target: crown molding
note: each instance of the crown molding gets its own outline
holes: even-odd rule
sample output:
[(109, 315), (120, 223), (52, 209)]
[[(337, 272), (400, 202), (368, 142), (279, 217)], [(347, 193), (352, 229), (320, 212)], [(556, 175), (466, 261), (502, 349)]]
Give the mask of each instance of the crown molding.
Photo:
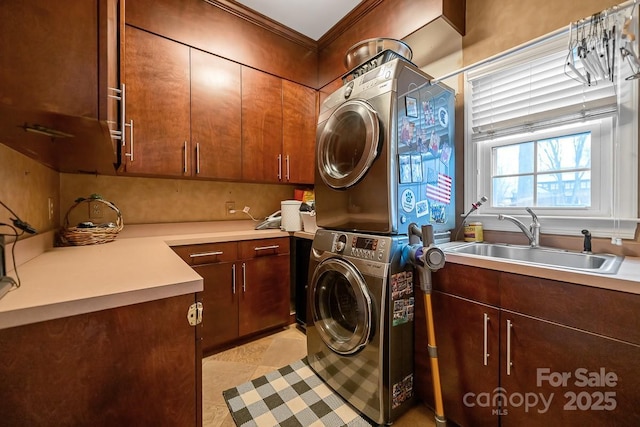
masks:
[(383, 2), (385, 0), (364, 0), (355, 8), (322, 36), (317, 43), (317, 49), (322, 50), (328, 46), (348, 29)]
[(253, 24), (295, 43), (315, 52), (318, 50), (318, 43), (314, 40), (263, 15), (246, 7), (243, 5), (233, 0), (202, 0), (211, 5), (219, 8), (237, 17)]
[(310, 38), (259, 13), (233, 0), (202, 0), (205, 2), (221, 9), (235, 16), (260, 27), (311, 50), (316, 52), (328, 46), (349, 28), (384, 1), (385, 0), (364, 0), (355, 8), (330, 29), (317, 41)]

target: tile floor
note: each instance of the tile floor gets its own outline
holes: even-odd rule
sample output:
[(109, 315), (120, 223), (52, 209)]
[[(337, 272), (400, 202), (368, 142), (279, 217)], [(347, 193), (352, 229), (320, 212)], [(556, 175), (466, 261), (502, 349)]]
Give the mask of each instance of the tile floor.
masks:
[[(203, 427), (235, 427), (222, 395), (223, 391), (289, 364), (306, 356), (306, 336), (294, 324), (278, 332), (241, 346), (235, 347), (208, 357), (203, 360)], [(415, 426), (428, 427), (435, 426), (433, 413), (422, 405), (417, 405), (393, 424), (394, 427), (402, 427)]]

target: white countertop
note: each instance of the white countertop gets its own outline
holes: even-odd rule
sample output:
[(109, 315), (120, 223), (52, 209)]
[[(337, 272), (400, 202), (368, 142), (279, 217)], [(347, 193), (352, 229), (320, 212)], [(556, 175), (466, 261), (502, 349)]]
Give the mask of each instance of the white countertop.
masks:
[[(115, 241), (106, 244), (70, 247), (50, 247), (20, 265), (18, 271), (22, 285), (0, 299), (0, 329), (112, 308), (190, 293), (203, 291), (203, 280), (195, 271), (178, 257), (170, 247), (180, 245), (277, 237), (289, 237), (289, 233), (276, 229), (255, 231), (252, 221), (230, 221), (224, 222), (173, 224), (132, 225), (125, 227)], [(15, 252), (31, 250), (27, 241), (18, 241)]]

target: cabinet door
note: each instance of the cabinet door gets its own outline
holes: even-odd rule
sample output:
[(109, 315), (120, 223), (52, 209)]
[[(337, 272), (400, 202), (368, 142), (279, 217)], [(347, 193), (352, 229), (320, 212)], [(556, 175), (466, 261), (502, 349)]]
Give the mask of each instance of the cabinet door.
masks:
[[(533, 426), (640, 425), (640, 395), (637, 388), (640, 381), (640, 347), (576, 329), (503, 311), (501, 323), (502, 344), (501, 383), (507, 402), (502, 410), (501, 425), (522, 427)], [(512, 326), (507, 329), (507, 320)]]
[(191, 49), (191, 150), (194, 160), (192, 167), (192, 176), (236, 180), (240, 180), (242, 176), (241, 111), (241, 65), (195, 49)]
[(290, 314), (290, 278), (289, 269), (290, 263), (289, 254), (259, 257), (242, 262), (242, 290), (240, 303), (239, 330), (241, 336), (250, 334), (288, 323)]
[(190, 162), (188, 146), (190, 139), (190, 76), (189, 51), (188, 47), (127, 25), (125, 41), (125, 58), (124, 81), (126, 85), (126, 122), (133, 120), (132, 138), (130, 138), (129, 129), (125, 130), (126, 142), (126, 154), (133, 152), (133, 156), (125, 154), (126, 158), (125, 169), (126, 173), (172, 176), (181, 176), (191, 172), (187, 166)]
[[(477, 303), (451, 295), (438, 292), (432, 294), (432, 302), (438, 359), (445, 417), (459, 425), (470, 426), (498, 426), (498, 413), (490, 408), (478, 405), (478, 395), (482, 393), (490, 393), (498, 387), (499, 351), (499, 321), (500, 313), (497, 308)], [(426, 320), (424, 304), (421, 293), (416, 299), (416, 322), (415, 326), (416, 340), (416, 374), (418, 379), (417, 392), (423, 400), (433, 405), (434, 394), (431, 375), (426, 376), (431, 370), (427, 344)]]
[(315, 167), (315, 141), (317, 122), (317, 91), (288, 81), (282, 80), (283, 98), (283, 139), (284, 173), (285, 182), (313, 184)]
[(201, 354), (196, 340), (198, 327), (189, 326), (186, 316), (188, 308), (196, 299), (194, 293), (22, 326), (0, 330), (0, 404), (3, 426), (53, 425), (130, 426), (191, 426), (202, 425), (199, 416), (201, 385)]
[(40, 0), (0, 1), (0, 102), (17, 108), (43, 110), (70, 115), (98, 118), (98, 1), (76, 0), (65, 1), (63, 7), (57, 2)]
[(204, 278), (204, 289), (201, 295), (203, 306), (202, 339), (202, 347), (205, 354), (225, 343), (232, 341), (238, 337), (238, 303), (237, 272), (235, 263), (221, 263), (196, 266), (194, 270)]
[(242, 67), (242, 171), (243, 179), (247, 181), (276, 182), (281, 181), (283, 176), (282, 141), (282, 80), (276, 77), (247, 67)]

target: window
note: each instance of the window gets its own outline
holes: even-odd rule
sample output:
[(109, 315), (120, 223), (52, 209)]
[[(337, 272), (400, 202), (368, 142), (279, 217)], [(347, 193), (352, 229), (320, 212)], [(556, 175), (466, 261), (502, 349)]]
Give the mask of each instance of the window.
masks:
[[(633, 71), (617, 54), (614, 76), (602, 75), (586, 84), (577, 77), (588, 73), (578, 61), (574, 63), (568, 48), (570, 34), (566, 31), (556, 33), (526, 47), (518, 48), (483, 67), (473, 68), (465, 74), (467, 101), (465, 105), (465, 203), (468, 207), (483, 194), (490, 200), (473, 214), (489, 230), (514, 230), (511, 223), (496, 220), (498, 212), (518, 216), (527, 223), (529, 218), (524, 208), (531, 207), (541, 220), (541, 233), (580, 235), (581, 228), (589, 228), (594, 235), (633, 238), (637, 221), (638, 111), (637, 80), (625, 78)], [(567, 70), (567, 62), (575, 66)]]
[(591, 131), (499, 146), (492, 148), (492, 185), (491, 192), (494, 205), (501, 207), (591, 207)]
[(530, 207), (541, 215), (554, 216), (566, 216), (574, 219), (578, 217), (611, 217), (610, 203), (602, 203), (601, 194), (610, 195), (613, 183), (610, 172), (613, 167), (610, 154), (613, 149), (611, 136), (612, 118), (580, 123), (484, 141), (475, 144), (479, 155), (477, 192), (489, 196), (490, 206), (483, 212), (510, 213), (524, 213), (525, 207)]

